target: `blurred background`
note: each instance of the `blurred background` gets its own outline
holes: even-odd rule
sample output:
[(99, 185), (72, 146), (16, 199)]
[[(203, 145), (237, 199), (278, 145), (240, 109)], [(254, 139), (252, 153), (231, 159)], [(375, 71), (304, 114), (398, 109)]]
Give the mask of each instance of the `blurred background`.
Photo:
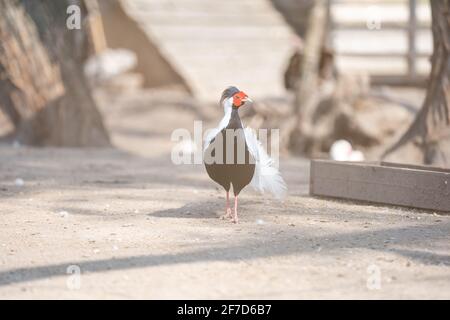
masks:
[[(341, 160), (378, 160), (387, 155), (388, 148), (401, 138), (413, 122), (425, 99), (427, 79), (431, 69), (430, 57), (433, 50), (430, 2), (417, 0), (363, 1), (337, 0), (333, 1), (293, 0), (104, 0), (48, 1), (43, 4), (25, 0), (16, 2), (2, 0), (0, 18), (0, 68), (0, 134), (6, 143), (46, 146), (106, 146), (111, 144), (128, 151), (143, 154), (150, 148), (167, 152), (172, 145), (168, 142), (171, 131), (182, 126), (191, 130), (193, 119), (203, 120), (212, 127), (220, 120), (222, 111), (217, 103), (223, 89), (234, 84), (257, 102), (241, 111), (245, 122), (254, 128), (281, 128), (281, 149), (284, 154), (331, 158)], [(448, 165), (442, 156), (429, 160), (415, 145), (400, 152), (390, 152), (387, 159), (404, 162)], [(68, 28), (78, 12), (67, 9), (72, 4), (79, 8), (79, 28)]]

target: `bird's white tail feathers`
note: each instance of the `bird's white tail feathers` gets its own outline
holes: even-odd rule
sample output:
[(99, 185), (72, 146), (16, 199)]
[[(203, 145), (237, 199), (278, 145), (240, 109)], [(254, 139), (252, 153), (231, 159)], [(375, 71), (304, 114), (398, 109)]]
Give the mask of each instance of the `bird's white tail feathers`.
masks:
[(267, 153), (261, 143), (257, 138), (255, 133), (252, 129), (247, 127), (244, 130), (246, 141), (249, 151), (256, 160), (255, 171), (252, 181), (250, 183), (255, 189), (263, 193), (265, 192), (269, 192), (276, 198), (281, 200), (287, 195), (287, 187), (278, 169), (275, 165), (274, 161)]

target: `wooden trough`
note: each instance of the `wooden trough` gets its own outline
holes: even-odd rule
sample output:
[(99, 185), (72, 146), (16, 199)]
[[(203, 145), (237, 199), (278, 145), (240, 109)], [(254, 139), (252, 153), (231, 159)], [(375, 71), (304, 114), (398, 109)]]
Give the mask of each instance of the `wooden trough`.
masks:
[(342, 162), (327, 160), (312, 160), (310, 170), (310, 194), (316, 196), (326, 196), (345, 199), (357, 200), (394, 205), (411, 207), (439, 211), (450, 212), (450, 170), (436, 167), (410, 165), (382, 162)]

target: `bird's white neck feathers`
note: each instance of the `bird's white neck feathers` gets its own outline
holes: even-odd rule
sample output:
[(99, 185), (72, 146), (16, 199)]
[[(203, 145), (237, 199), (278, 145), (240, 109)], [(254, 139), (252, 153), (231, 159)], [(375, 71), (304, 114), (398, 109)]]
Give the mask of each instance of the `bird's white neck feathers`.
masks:
[(224, 116), (220, 122), (219, 125), (220, 130), (221, 130), (227, 126), (231, 118), (232, 108), (233, 102), (233, 98), (231, 97), (232, 98), (228, 98), (223, 101)]
[(224, 100), (222, 103), (224, 110), (224, 116), (217, 127), (210, 130), (207, 133), (204, 146), (204, 151), (209, 146), (210, 142), (214, 139), (217, 134), (225, 128), (226, 128), (230, 121), (231, 117), (233, 101), (232, 97)]

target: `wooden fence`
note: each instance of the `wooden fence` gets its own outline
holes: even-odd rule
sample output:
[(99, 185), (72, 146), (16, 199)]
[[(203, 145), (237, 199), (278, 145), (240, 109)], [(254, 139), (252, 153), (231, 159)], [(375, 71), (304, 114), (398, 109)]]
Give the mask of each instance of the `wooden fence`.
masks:
[[(332, 39), (327, 40), (335, 49), (337, 58), (367, 60), (367, 66), (375, 59), (386, 59), (387, 63), (391, 59), (401, 59), (405, 61), (406, 68), (402, 68), (402, 72), (386, 72), (383, 74), (373, 74), (369, 71), (372, 83), (379, 84), (404, 85), (424, 85), (428, 76), (428, 70), (418, 70), (418, 61), (422, 58), (422, 63), (428, 59), (431, 53), (431, 43), (428, 47), (428, 50), (418, 50), (418, 33), (424, 31), (428, 33), (427, 40), (431, 39), (430, 25), (431, 17), (418, 19), (417, 12), (418, 3), (419, 1), (422, 9), (426, 6), (423, 1), (412, 0), (398, 1), (360, 1), (338, 0), (328, 0), (328, 35), (331, 37), (342, 32), (350, 32), (354, 31), (356, 35), (360, 31), (365, 32), (373, 30), (370, 36), (376, 32), (379, 39), (383, 39), (383, 33), (395, 31), (399, 31), (404, 32), (407, 40), (407, 47), (405, 51), (393, 50), (386, 48), (382, 51), (367, 51), (363, 52), (346, 49), (345, 41), (342, 41), (340, 48), (336, 51), (336, 45), (332, 44)], [(361, 7), (367, 9), (371, 6), (380, 11), (379, 21), (369, 21), (365, 16), (353, 18), (350, 14), (351, 9), (346, 12), (342, 10), (346, 6)], [(390, 20), (384, 21), (383, 14), (388, 13), (394, 4), (397, 10), (400, 5), (407, 7), (407, 17), (404, 19), (392, 20), (392, 15)], [(335, 11), (338, 6), (341, 6), (341, 11), (348, 18), (344, 19), (336, 19)], [(355, 39), (353, 41), (359, 41)]]

